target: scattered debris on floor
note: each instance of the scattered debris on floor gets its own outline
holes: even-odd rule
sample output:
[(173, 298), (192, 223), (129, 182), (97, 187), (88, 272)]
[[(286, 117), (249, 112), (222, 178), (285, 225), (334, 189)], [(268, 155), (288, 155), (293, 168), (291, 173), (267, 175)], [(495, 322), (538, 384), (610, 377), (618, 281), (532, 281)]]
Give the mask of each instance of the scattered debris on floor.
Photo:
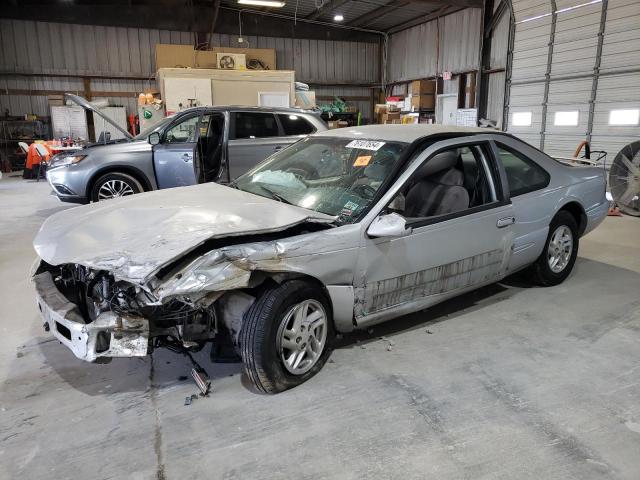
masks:
[(380, 336), (379, 339), (387, 342), (386, 350), (388, 351), (392, 351), (393, 347), (394, 345), (395, 347), (395, 342), (394, 342), (386, 337), (384, 336)]
[(207, 396), (210, 390), (211, 386), (211, 381), (208, 376), (206, 372), (203, 368), (198, 366), (194, 366), (191, 371), (191, 374), (196, 384), (204, 396)]
[(188, 396), (185, 398), (184, 405), (187, 406), (191, 405), (193, 401), (198, 399), (198, 395), (194, 394), (190, 395), (192, 396)]

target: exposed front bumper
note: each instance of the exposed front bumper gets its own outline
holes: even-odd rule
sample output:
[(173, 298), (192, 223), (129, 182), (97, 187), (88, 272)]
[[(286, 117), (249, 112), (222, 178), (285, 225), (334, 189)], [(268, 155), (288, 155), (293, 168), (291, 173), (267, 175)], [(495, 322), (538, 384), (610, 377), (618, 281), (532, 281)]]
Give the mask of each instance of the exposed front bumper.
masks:
[(90, 362), (94, 361), (100, 357), (126, 357), (145, 356), (147, 352), (149, 336), (149, 325), (148, 320), (139, 317), (121, 316), (109, 311), (101, 314), (91, 323), (86, 323), (77, 305), (70, 302), (57, 288), (50, 273), (45, 271), (33, 277), (36, 290), (36, 300), (44, 320), (49, 326), (50, 330), (57, 339), (71, 350), (77, 358)]

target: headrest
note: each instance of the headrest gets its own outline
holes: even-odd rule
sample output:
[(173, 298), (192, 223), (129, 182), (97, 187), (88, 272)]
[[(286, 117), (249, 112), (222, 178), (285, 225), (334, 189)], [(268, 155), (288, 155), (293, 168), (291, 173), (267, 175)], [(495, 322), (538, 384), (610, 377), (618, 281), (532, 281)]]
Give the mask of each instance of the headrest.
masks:
[(437, 154), (430, 159), (418, 168), (415, 174), (416, 180), (421, 180), (431, 176), (439, 172), (450, 169), (456, 166), (459, 157), (459, 153), (457, 149), (452, 150), (448, 150)]
[(429, 181), (435, 183), (442, 185), (453, 186), (463, 186), (464, 182), (464, 173), (456, 168), (451, 168), (438, 173), (434, 174), (429, 177)]

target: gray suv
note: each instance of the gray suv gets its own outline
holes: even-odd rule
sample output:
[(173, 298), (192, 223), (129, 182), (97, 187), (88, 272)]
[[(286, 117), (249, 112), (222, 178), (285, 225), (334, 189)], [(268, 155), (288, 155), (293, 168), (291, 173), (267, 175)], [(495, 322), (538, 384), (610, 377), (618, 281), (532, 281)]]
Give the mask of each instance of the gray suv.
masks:
[(249, 170), (266, 158), (309, 134), (328, 129), (318, 115), (301, 109), (230, 106), (220, 107), (200, 107), (188, 109), (166, 118), (152, 128), (134, 137), (118, 126), (108, 117), (84, 99), (75, 95), (66, 94), (67, 98), (100, 116), (125, 135), (125, 139), (111, 141), (103, 139), (78, 151), (53, 157), (47, 172), (47, 179), (59, 199), (66, 202), (85, 203), (133, 194), (145, 191), (211, 182), (227, 183)]

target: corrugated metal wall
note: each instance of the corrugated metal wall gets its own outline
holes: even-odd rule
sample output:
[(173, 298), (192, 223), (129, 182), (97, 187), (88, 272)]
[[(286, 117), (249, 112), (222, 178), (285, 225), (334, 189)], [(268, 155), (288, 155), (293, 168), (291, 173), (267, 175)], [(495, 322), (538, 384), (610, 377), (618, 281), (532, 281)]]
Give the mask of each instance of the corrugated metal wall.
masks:
[[(581, 0), (513, 0), (516, 22), (512, 74), (512, 85), (510, 90), (508, 130), (552, 155), (571, 156), (580, 141), (590, 138), (593, 150), (607, 150), (610, 160), (627, 143), (640, 139), (640, 125), (630, 126), (609, 125), (609, 112), (614, 109), (640, 108), (640, 2), (636, 0), (612, 0), (592, 3)], [(556, 125), (555, 113), (578, 111), (578, 125)], [(512, 125), (513, 113), (522, 111), (532, 112), (533, 121), (531, 126), (516, 126)]]
[[(391, 35), (389, 39), (387, 57), (387, 81), (391, 83), (435, 76), (438, 72), (449, 71), (456, 73), (479, 69), (479, 50), (482, 21), (481, 9), (473, 9), (469, 8)], [(439, 58), (437, 59), (438, 47), (439, 43)]]
[[(507, 65), (507, 61), (510, 21), (510, 16), (507, 10), (498, 22), (492, 33), (491, 41), (490, 60), (489, 66), (491, 70), (505, 69)], [(488, 79), (489, 84), (488, 87), (487, 110), (486, 114), (487, 118), (495, 122), (498, 128), (502, 128), (504, 107), (505, 79), (506, 76), (504, 71), (497, 71), (497, 72), (489, 74)], [(494, 5), (499, 5), (496, 1)]]
[[(135, 79), (114, 78), (90, 80), (92, 91), (123, 92), (126, 96), (110, 99), (115, 104), (125, 104), (131, 113), (135, 108), (135, 99), (132, 94), (152, 84), (153, 80), (144, 80), (155, 74), (155, 43), (193, 44), (193, 33), (147, 29), (80, 25), (0, 19), (0, 72), (37, 73), (67, 75), (96, 75), (112, 77), (134, 77)], [(296, 80), (323, 85), (321, 95), (344, 95), (340, 85), (348, 83), (368, 85), (380, 84), (379, 45), (374, 43), (245, 36), (251, 48), (276, 48), (277, 69), (296, 70)], [(0, 79), (0, 89), (84, 91), (82, 78), (56, 77), (7, 77), (3, 75)], [(49, 115), (46, 98), (26, 95), (0, 95), (0, 110), (9, 109), (11, 115), (30, 113)], [(237, 46), (237, 36), (215, 34), (212, 42), (213, 46)], [(349, 88), (352, 96), (368, 96), (370, 91), (367, 87)], [(365, 115), (370, 115), (368, 102), (358, 102)]]

